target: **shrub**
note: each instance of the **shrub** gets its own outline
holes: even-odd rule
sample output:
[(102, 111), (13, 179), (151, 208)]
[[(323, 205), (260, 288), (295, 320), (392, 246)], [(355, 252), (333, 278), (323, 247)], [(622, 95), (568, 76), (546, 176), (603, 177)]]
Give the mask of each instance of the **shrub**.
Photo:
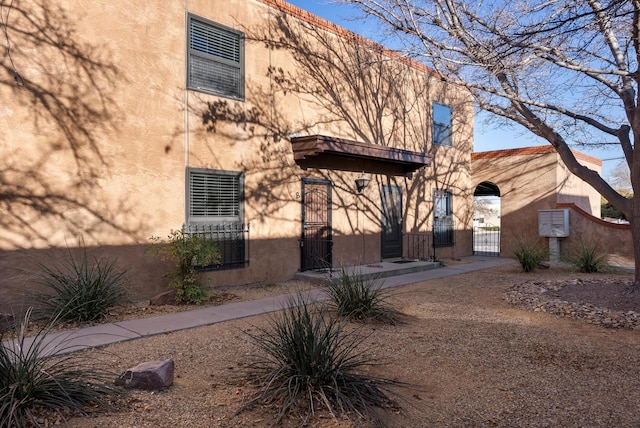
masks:
[(542, 245), (541, 240), (531, 240), (526, 237), (517, 239), (514, 248), (514, 255), (520, 264), (524, 272), (533, 272), (540, 262), (547, 259), (547, 250)]
[(596, 242), (591, 241), (587, 242), (581, 239), (573, 250), (569, 261), (578, 268), (582, 272), (589, 273), (593, 273), (604, 270), (608, 266), (609, 255), (604, 252), (599, 244)]
[(118, 392), (106, 382), (112, 381), (113, 375), (95, 368), (95, 361), (75, 354), (54, 355), (65, 351), (65, 341), (54, 344), (52, 340), (48, 340), (47, 335), (51, 330), (52, 322), (42, 329), (33, 337), (27, 338), (26, 330), (31, 314), (30, 308), (23, 319), (16, 339), (4, 342), (0, 341), (0, 427), (11, 427), (40, 426), (38, 420), (43, 412), (66, 412), (73, 410), (82, 412), (90, 405), (104, 408), (108, 407), (107, 397)]
[(278, 423), (289, 413), (300, 412), (306, 417), (323, 407), (334, 415), (340, 415), (348, 418), (354, 415), (381, 424), (381, 417), (375, 410), (398, 406), (388, 387), (395, 385), (399, 386), (399, 382), (363, 374), (358, 370), (373, 364), (372, 359), (365, 356), (361, 345), (364, 337), (343, 331), (343, 324), (328, 317), (324, 306), (314, 306), (302, 297), (290, 299), (288, 308), (272, 318), (269, 328), (261, 329), (258, 335), (250, 335), (263, 355), (247, 367), (249, 379), (258, 382), (259, 390), (254, 398), (241, 407), (240, 411), (259, 403), (278, 406), (279, 413), (274, 424)]
[(386, 295), (381, 287), (382, 283), (380, 278), (368, 279), (356, 272), (349, 272), (343, 268), (338, 280), (328, 281), (326, 289), (333, 307), (339, 315), (355, 320), (364, 321), (372, 319), (372, 320), (391, 323), (399, 321), (400, 313), (391, 308), (386, 302)]
[(152, 243), (148, 251), (160, 256), (165, 260), (173, 260), (176, 264), (175, 268), (166, 275), (171, 278), (170, 287), (177, 289), (176, 302), (181, 303), (189, 303), (202, 304), (207, 298), (207, 290), (198, 280), (197, 266), (206, 266), (219, 263), (220, 259), (220, 252), (215, 242), (197, 234), (189, 234), (183, 228), (170, 233), (167, 243), (158, 237), (151, 237)]
[(45, 286), (51, 293), (35, 295), (35, 299), (40, 303), (41, 309), (50, 319), (57, 318), (73, 321), (91, 321), (107, 314), (108, 309), (122, 302), (127, 296), (127, 289), (126, 270), (117, 269), (115, 261), (107, 258), (99, 259), (95, 257), (90, 260), (86, 246), (82, 242), (80, 257), (75, 258), (71, 250), (67, 247), (66, 256), (58, 265), (50, 266), (39, 264), (38, 282)]

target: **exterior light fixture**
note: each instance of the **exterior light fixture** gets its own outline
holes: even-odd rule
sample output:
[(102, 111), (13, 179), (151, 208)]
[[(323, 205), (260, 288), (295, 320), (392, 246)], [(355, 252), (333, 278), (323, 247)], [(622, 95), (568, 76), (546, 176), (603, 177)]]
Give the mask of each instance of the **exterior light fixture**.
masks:
[(362, 193), (362, 192), (368, 185), (371, 180), (368, 176), (365, 175), (364, 170), (361, 175), (357, 178), (356, 177), (355, 182), (358, 193)]

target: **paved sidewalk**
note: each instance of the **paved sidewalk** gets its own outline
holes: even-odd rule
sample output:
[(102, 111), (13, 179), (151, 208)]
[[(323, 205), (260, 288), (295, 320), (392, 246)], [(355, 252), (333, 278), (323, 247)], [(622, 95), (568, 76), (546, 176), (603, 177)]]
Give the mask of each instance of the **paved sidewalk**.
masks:
[[(86, 328), (48, 334), (46, 341), (46, 347), (43, 351), (44, 355), (68, 353), (88, 348), (99, 347), (115, 343), (224, 322), (271, 312), (282, 309), (290, 297), (296, 294), (287, 294), (255, 300), (238, 302), (146, 318), (99, 325)], [(383, 288), (390, 288), (501, 266), (516, 263), (513, 259), (474, 256), (464, 259), (468, 262), (451, 266), (383, 278)], [(325, 299), (324, 292), (319, 288), (308, 292), (308, 296), (319, 301)], [(34, 338), (27, 338), (23, 346), (30, 346)], [(11, 346), (11, 341), (5, 341), (5, 346)]]

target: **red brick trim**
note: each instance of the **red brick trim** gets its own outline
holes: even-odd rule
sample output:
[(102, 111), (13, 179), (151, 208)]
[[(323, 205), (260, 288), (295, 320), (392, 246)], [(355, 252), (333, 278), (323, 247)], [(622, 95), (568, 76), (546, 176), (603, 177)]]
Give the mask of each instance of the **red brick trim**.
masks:
[[(472, 160), (487, 159), (501, 158), (515, 156), (540, 155), (554, 153), (556, 152), (552, 145), (546, 145), (544, 146), (536, 146), (520, 148), (498, 150), (479, 152), (474, 152), (470, 155)], [(601, 167), (602, 165), (602, 160), (587, 154), (574, 150), (571, 151), (577, 159), (585, 161)]]
[(515, 156), (537, 155), (553, 153), (555, 152), (554, 148), (550, 145), (538, 146), (519, 148), (498, 150), (491, 151), (477, 152), (472, 152), (472, 160), (479, 159), (484, 159), (499, 158)]
[(424, 64), (402, 55), (397, 51), (392, 50), (384, 46), (362, 36), (352, 32), (336, 24), (289, 3), (283, 0), (257, 0), (258, 2), (278, 10), (290, 16), (301, 20), (317, 28), (325, 30), (347, 40), (352, 40), (363, 46), (375, 51), (389, 58), (404, 64), (418, 71), (428, 73), (440, 78), (441, 76), (436, 70)]

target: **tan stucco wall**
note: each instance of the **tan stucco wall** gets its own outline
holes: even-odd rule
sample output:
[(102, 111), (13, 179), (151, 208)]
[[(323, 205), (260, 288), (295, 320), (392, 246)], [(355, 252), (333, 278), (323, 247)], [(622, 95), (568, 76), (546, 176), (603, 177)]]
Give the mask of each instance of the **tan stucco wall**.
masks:
[[(445, 250), (452, 257), (471, 253), (471, 211), (469, 167), (473, 132), (471, 99), (457, 88), (447, 85), (421, 67), (410, 68), (393, 60), (388, 62), (416, 81), (402, 86), (404, 111), (383, 117), (378, 130), (357, 113), (357, 121), (349, 121), (308, 94), (280, 90), (268, 69), (281, 70), (301, 79), (300, 64), (287, 49), (266, 49), (264, 41), (250, 40), (270, 25), (278, 14), (257, 0), (189, 0), (189, 12), (247, 33), (245, 49), (246, 100), (236, 101), (185, 89), (186, 3), (160, 1), (107, 5), (84, 0), (37, 1), (21, 5), (43, 28), (28, 23), (16, 12), (11, 24), (29, 33), (57, 31), (44, 26), (43, 14), (56, 20), (70, 47), (65, 50), (39, 39), (20, 39), (20, 32), (12, 32), (13, 60), (26, 86), (12, 85), (12, 76), (3, 76), (0, 97), (9, 103), (0, 109), (0, 137), (4, 142), (0, 154), (7, 165), (2, 184), (20, 194), (8, 205), (3, 205), (0, 266), (13, 272), (0, 280), (0, 299), (19, 296), (28, 280), (31, 260), (42, 260), (49, 249), (74, 247), (81, 235), (87, 244), (119, 257), (124, 267), (131, 268), (132, 289), (136, 295), (151, 295), (166, 288), (165, 266), (144, 251), (152, 235), (164, 237), (185, 223), (185, 167), (243, 171), (245, 183), (244, 220), (251, 224), (249, 265), (243, 268), (210, 273), (215, 285), (244, 284), (289, 279), (300, 267), (301, 178), (328, 178), (333, 186), (334, 265), (380, 260), (380, 185), (394, 183), (403, 189), (403, 230), (429, 233), (432, 220), (432, 197), (434, 188), (453, 190), (456, 221), (456, 246)], [(289, 135), (314, 133), (392, 145), (412, 151), (432, 153), (436, 162), (407, 178), (373, 174), (369, 188), (361, 196), (355, 193), (353, 181), (360, 172), (302, 169), (294, 163)], [(451, 104), (453, 110), (454, 148), (432, 148), (430, 141), (430, 100)], [(209, 103), (220, 103), (237, 117), (212, 123), (203, 119)], [(400, 117), (400, 129), (389, 133), (393, 118)]]
[[(590, 214), (594, 213), (599, 217), (600, 209), (600, 196), (593, 188), (569, 172), (551, 146), (540, 146), (518, 149), (479, 152), (472, 154), (472, 172), (474, 189), (479, 184), (486, 181), (496, 184), (500, 191), (501, 217), (501, 255), (510, 255), (517, 240), (522, 238), (533, 239), (538, 238), (538, 209), (555, 209), (558, 203), (573, 203)], [(601, 171), (601, 161), (579, 152), (574, 152), (577, 158), (582, 164), (599, 172)]]
[(581, 247), (594, 248), (601, 254), (606, 254), (610, 256), (610, 261), (625, 265), (633, 265), (633, 239), (630, 225), (610, 223), (592, 215), (571, 203), (560, 203), (556, 208), (569, 210), (570, 236), (559, 240), (561, 258), (570, 258), (580, 253)]

